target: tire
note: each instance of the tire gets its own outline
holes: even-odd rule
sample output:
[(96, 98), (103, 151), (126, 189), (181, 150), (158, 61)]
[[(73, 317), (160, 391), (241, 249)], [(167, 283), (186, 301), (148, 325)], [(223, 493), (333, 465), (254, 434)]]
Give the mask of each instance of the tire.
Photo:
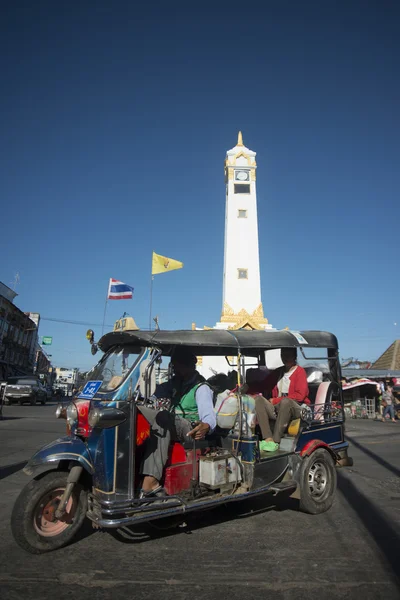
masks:
[(320, 448), (304, 459), (300, 469), (300, 510), (309, 514), (319, 514), (325, 512), (330, 509), (333, 503), (335, 495), (337, 482), (337, 475), (333, 459), (328, 451), (322, 448)]
[(24, 400), (20, 399), (19, 401), (19, 405), (22, 406), (23, 406), (24, 402)]
[(71, 498), (67, 505), (67, 510), (70, 511), (66, 518), (59, 520), (47, 521), (45, 515), (50, 513), (49, 507), (51, 502), (57, 507), (57, 500), (63, 492), (67, 484), (68, 472), (50, 471), (40, 478), (32, 480), (21, 492), (14, 506), (11, 519), (11, 527), (14, 538), (21, 548), (33, 554), (40, 554), (55, 550), (69, 544), (81, 527), (85, 519), (87, 510), (87, 491), (80, 483), (75, 484)]

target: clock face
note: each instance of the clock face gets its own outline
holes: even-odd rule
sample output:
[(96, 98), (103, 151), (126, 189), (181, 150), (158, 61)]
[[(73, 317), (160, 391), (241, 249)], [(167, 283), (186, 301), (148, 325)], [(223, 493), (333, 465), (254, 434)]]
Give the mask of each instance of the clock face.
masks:
[(236, 170), (235, 175), (236, 180), (243, 181), (248, 181), (249, 179), (249, 172), (247, 171), (237, 171)]

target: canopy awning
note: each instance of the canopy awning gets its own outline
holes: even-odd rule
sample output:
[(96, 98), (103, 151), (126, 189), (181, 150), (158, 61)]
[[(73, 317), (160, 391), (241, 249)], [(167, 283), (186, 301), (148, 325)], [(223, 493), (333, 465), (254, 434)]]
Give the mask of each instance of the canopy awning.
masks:
[(99, 342), (99, 347), (105, 352), (114, 345), (123, 344), (131, 344), (137, 346), (154, 346), (160, 348), (165, 355), (171, 355), (175, 346), (184, 346), (192, 351), (197, 355), (224, 356), (235, 355), (238, 351), (249, 356), (257, 356), (259, 352), (273, 348), (292, 347), (328, 348), (337, 349), (338, 344), (336, 338), (333, 334), (322, 331), (304, 331), (300, 332), (287, 330), (252, 331), (248, 330), (185, 330), (169, 331), (165, 330), (149, 331), (137, 331), (111, 332), (104, 335)]

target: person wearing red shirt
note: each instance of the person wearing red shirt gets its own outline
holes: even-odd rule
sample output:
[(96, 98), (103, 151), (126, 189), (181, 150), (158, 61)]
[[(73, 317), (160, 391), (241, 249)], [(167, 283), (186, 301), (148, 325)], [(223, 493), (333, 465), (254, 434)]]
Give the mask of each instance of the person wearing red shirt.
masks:
[[(255, 404), (258, 422), (260, 426), (263, 438), (260, 444), (260, 450), (264, 452), (274, 452), (278, 450), (280, 441), (291, 420), (300, 418), (300, 404), (305, 403), (309, 405), (307, 377), (305, 370), (297, 364), (297, 348), (281, 348), (282, 367), (275, 370), (265, 379), (263, 392), (266, 397), (272, 396), (271, 400), (267, 400), (264, 396), (258, 395)], [(275, 420), (274, 431), (272, 435), (270, 423)]]

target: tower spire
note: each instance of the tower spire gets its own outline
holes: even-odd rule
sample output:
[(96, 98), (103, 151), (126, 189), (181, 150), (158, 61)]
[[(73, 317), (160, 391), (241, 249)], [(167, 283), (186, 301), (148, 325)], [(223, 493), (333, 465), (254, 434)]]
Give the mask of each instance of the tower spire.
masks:
[(240, 130), (238, 133), (238, 137), (237, 146), (243, 146), (243, 142), (242, 133)]

